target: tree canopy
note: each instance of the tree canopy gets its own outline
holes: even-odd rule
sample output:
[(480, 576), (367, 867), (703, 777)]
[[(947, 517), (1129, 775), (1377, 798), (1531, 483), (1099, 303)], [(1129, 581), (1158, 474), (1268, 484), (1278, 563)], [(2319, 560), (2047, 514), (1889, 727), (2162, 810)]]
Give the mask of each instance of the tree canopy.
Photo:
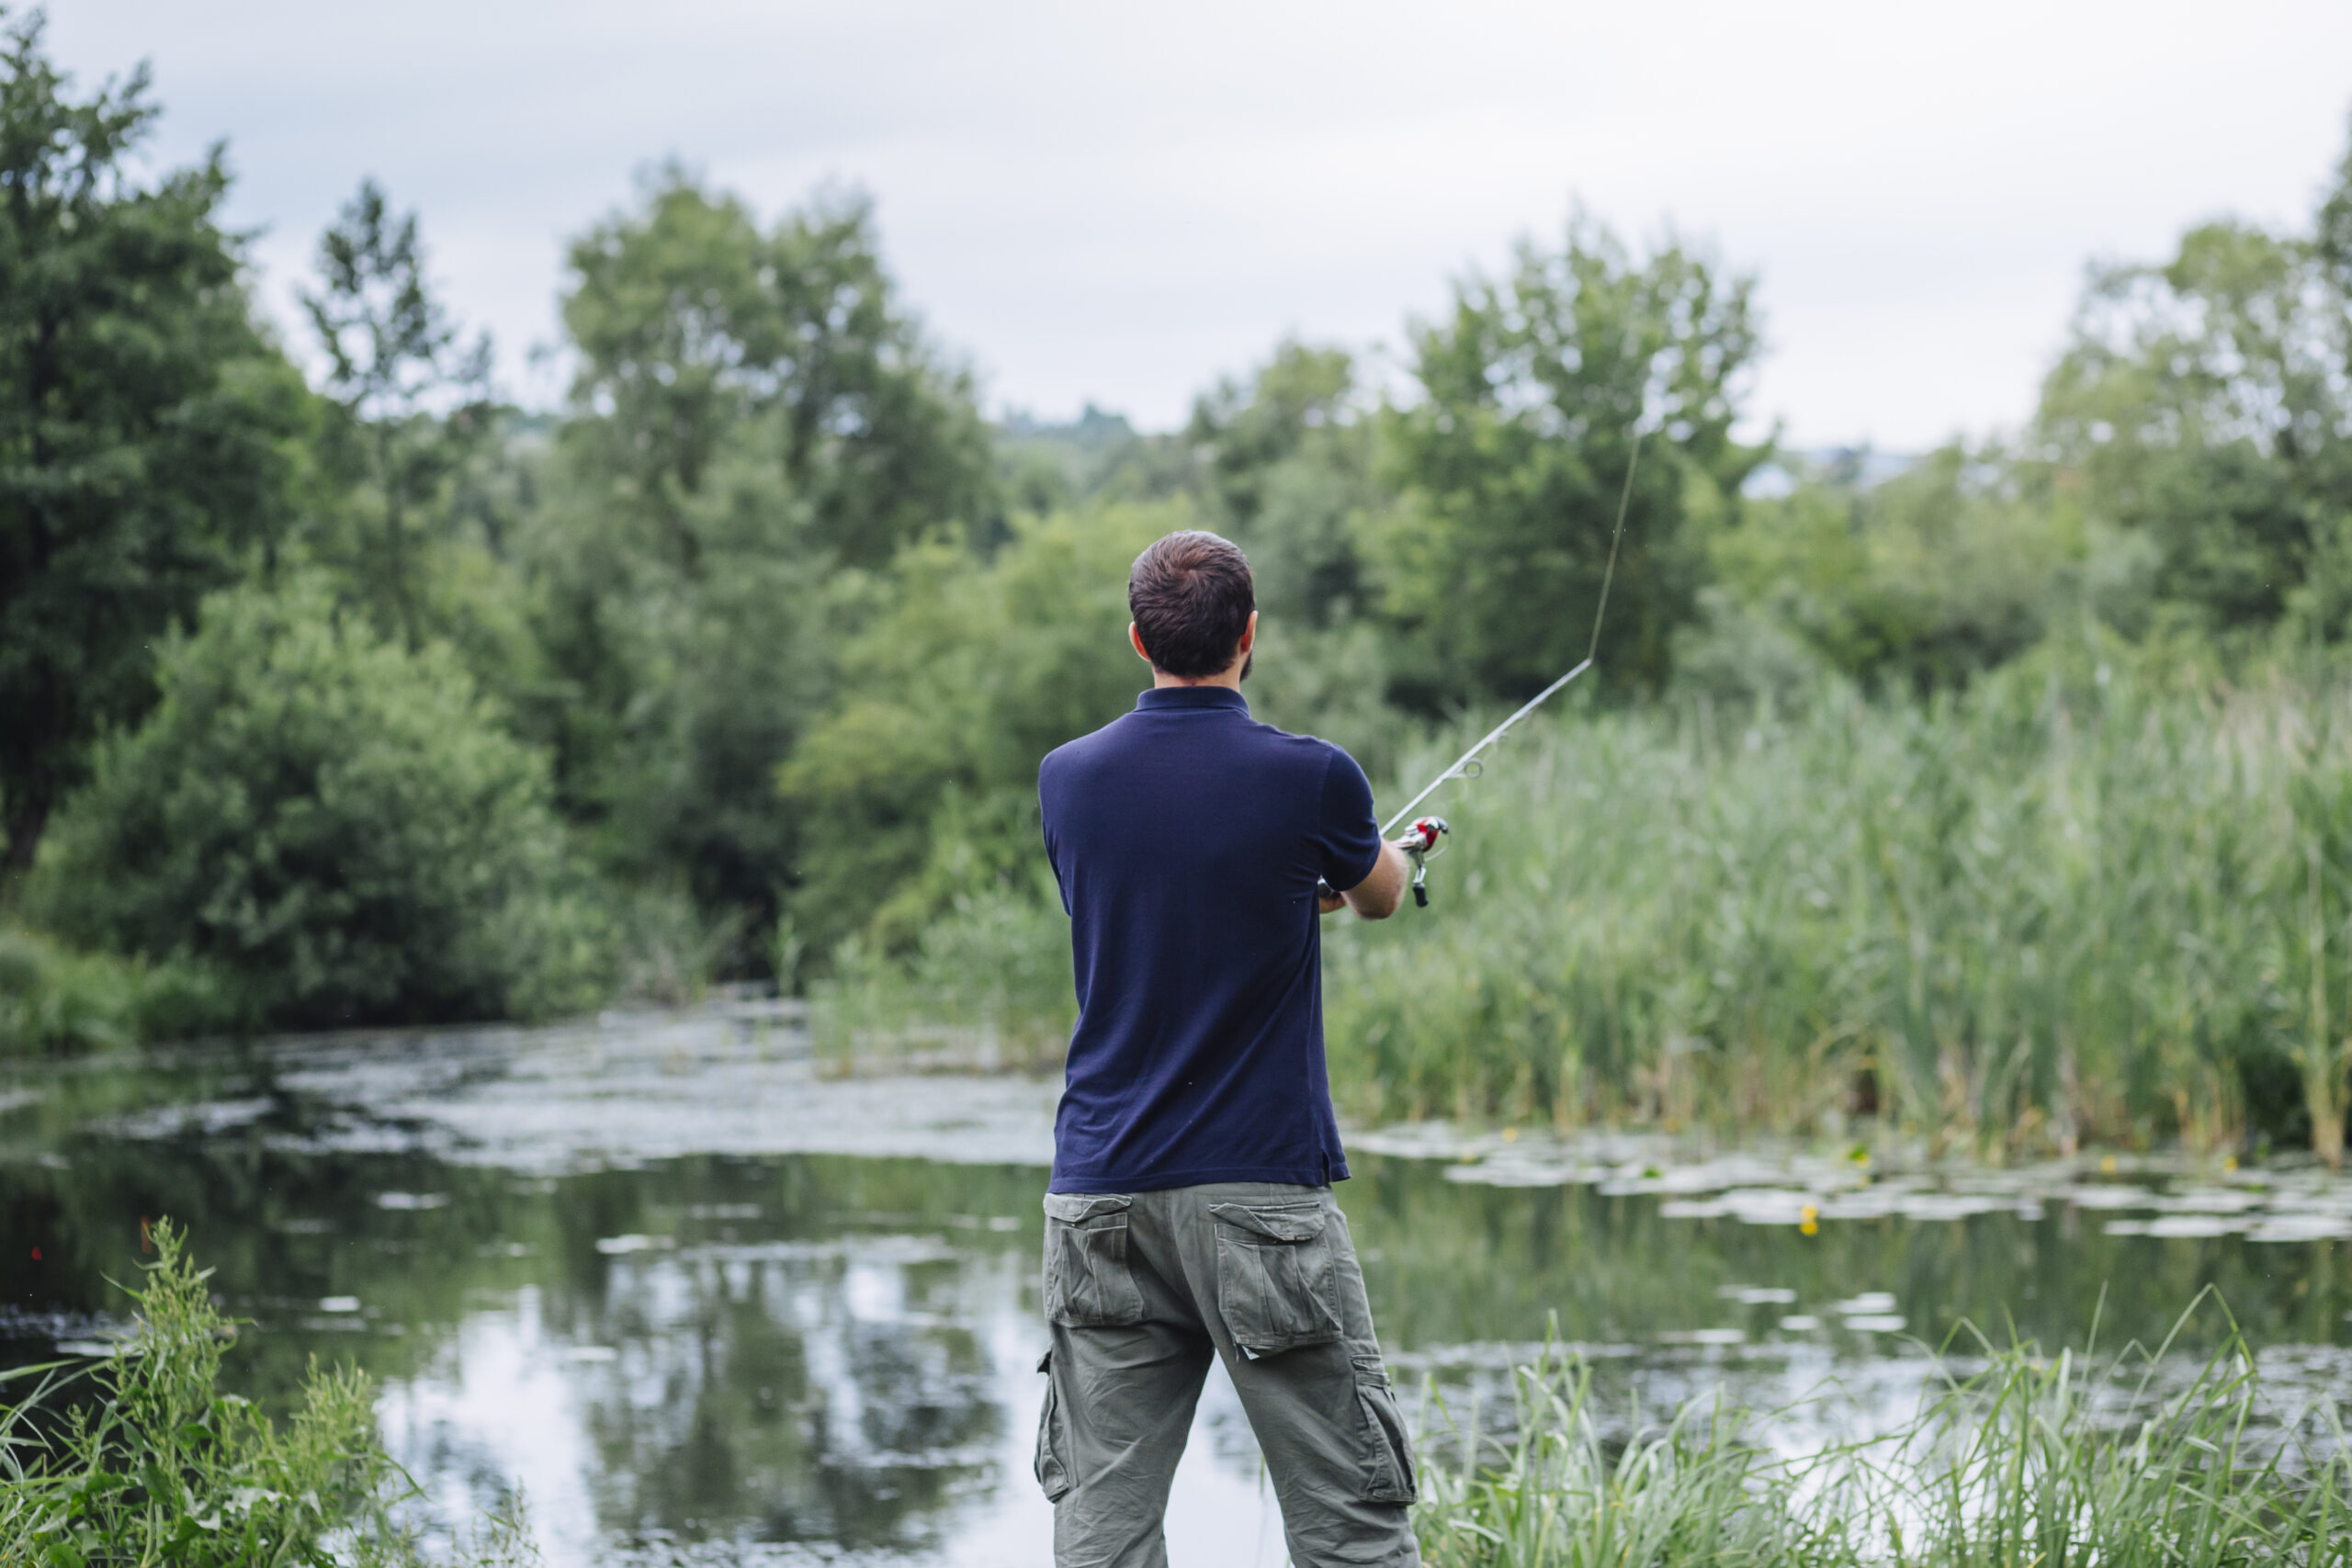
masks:
[(0, 31), (0, 811), (10, 869), (29, 866), (52, 808), (85, 774), (89, 745), (105, 728), (134, 723), (154, 700), (153, 642), (189, 615), (203, 594), (231, 581), (288, 529), (309, 467), (304, 439), (314, 425), (309, 392), (250, 316), (237, 241), (218, 220), (229, 177), (218, 149), (203, 163), (142, 182), (134, 160), (156, 117), (143, 71), (80, 96), (44, 54), (38, 12)]

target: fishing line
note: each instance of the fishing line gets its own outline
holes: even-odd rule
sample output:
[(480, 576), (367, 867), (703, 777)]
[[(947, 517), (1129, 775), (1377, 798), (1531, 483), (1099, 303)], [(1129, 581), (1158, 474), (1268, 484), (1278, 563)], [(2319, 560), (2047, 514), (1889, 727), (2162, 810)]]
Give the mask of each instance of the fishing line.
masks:
[[(1554, 695), (1593, 666), (1607, 609), (1645, 431), (1637, 421), (1611, 536), (1611, 542), (1586, 656), (1577, 664), (1536, 694), (1480, 739), (1427, 785), (1381, 828), (1381, 835), (1385, 840), (1427, 798), (1450, 779), (1478, 777), (1482, 770), (1477, 756)], [(1419, 851), (1408, 851), (1417, 861), (1415, 886), (1417, 903), (1426, 903), (1419, 866), (1435, 842), (1435, 836), (1447, 830), (1441, 819), (1433, 818), (1435, 833), (1421, 835), (1425, 841)]]

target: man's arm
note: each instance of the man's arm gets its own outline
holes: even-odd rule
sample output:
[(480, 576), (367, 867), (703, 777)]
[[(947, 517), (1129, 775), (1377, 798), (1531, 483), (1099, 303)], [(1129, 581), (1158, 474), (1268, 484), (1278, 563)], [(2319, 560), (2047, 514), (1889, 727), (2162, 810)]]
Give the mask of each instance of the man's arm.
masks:
[(1329, 914), (1345, 905), (1353, 908), (1362, 919), (1376, 920), (1386, 919), (1399, 908), (1409, 876), (1409, 870), (1404, 852), (1394, 842), (1384, 842), (1378, 858), (1369, 874), (1354, 887), (1318, 900), (1318, 911)]

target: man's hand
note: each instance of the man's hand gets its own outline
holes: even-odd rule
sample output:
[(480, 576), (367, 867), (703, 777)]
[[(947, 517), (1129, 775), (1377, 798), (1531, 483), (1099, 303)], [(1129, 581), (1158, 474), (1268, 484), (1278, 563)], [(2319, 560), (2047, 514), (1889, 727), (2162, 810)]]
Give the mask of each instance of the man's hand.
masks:
[(1317, 908), (1319, 915), (1328, 915), (1336, 912), (1346, 906), (1346, 900), (1343, 896), (1330, 889), (1328, 884), (1318, 882), (1317, 896)]
[(1322, 915), (1335, 912), (1343, 906), (1352, 907), (1362, 919), (1380, 920), (1395, 913), (1401, 903), (1410, 873), (1406, 855), (1396, 842), (1385, 842), (1373, 870), (1358, 886), (1335, 895), (1318, 887), (1317, 909)]

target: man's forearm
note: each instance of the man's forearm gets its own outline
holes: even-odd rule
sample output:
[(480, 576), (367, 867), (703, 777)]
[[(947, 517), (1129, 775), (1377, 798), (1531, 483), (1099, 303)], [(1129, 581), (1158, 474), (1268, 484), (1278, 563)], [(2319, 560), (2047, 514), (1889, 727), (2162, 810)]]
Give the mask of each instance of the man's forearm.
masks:
[(1371, 873), (1356, 887), (1345, 891), (1341, 897), (1360, 917), (1368, 919), (1383, 919), (1395, 913), (1400, 906), (1411, 873), (1404, 852), (1395, 842), (1383, 842), (1380, 855)]

